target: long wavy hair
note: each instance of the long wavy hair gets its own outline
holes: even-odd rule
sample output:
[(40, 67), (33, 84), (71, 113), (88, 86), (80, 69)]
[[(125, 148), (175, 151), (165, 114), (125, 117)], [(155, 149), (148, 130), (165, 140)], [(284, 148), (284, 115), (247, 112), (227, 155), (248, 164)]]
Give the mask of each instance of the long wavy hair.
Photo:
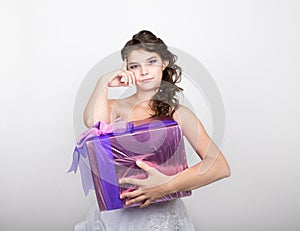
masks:
[(150, 102), (150, 107), (154, 113), (151, 117), (171, 116), (172, 117), (179, 104), (179, 100), (176, 94), (184, 90), (176, 85), (176, 84), (181, 81), (181, 77), (182, 71), (180, 67), (175, 64), (177, 56), (173, 54), (169, 51), (167, 46), (161, 39), (157, 37), (151, 32), (146, 30), (142, 30), (133, 36), (132, 39), (127, 42), (121, 51), (121, 54), (123, 61), (131, 51), (139, 49), (143, 49), (149, 52), (154, 52), (158, 54), (163, 61), (168, 61), (168, 65), (163, 71), (162, 80), (160, 85)]

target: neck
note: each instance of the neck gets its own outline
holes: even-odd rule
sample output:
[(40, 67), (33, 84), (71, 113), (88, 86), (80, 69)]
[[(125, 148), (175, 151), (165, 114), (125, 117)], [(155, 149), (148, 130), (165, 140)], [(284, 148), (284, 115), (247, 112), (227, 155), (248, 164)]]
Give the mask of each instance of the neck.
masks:
[(149, 91), (141, 91), (137, 90), (136, 94), (135, 92), (135, 97), (138, 103), (141, 104), (147, 104), (149, 105), (151, 100), (155, 94), (156, 93), (155, 90)]

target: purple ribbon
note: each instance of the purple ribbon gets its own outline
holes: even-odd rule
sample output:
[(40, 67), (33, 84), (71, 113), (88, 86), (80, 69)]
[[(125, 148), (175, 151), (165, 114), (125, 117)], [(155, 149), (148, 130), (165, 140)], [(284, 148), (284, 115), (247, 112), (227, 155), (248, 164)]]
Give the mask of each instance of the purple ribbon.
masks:
[(73, 152), (73, 160), (70, 168), (66, 173), (72, 172), (76, 173), (79, 165), (81, 176), (82, 184), (85, 195), (87, 195), (90, 189), (94, 190), (93, 179), (91, 173), (91, 169), (87, 153), (87, 147), (86, 143), (93, 140), (95, 138), (105, 136), (109, 134), (110, 136), (116, 134), (123, 134), (128, 132), (132, 132), (133, 124), (129, 122), (122, 121), (121, 119), (117, 119), (110, 124), (106, 124), (105, 122), (99, 121), (92, 127), (82, 134), (77, 138), (77, 144)]
[(96, 194), (97, 197), (104, 198), (106, 210), (110, 210), (119, 208), (123, 207), (121, 199), (119, 197), (120, 193), (119, 192), (119, 188), (116, 174), (114, 166), (114, 161), (111, 147), (110, 140), (108, 135), (103, 135), (98, 137), (98, 140), (93, 143), (97, 161), (99, 174), (101, 176), (93, 180), (99, 180), (101, 185), (100, 187), (97, 187), (100, 184), (96, 184), (97, 190), (98, 192), (101, 191), (102, 195)]
[(85, 144), (84, 146), (80, 147), (82, 148), (76, 147), (73, 153), (73, 159), (72, 164), (70, 168), (67, 173), (74, 171), (74, 173), (76, 173), (79, 165), (81, 177), (82, 184), (85, 195), (87, 196), (88, 193), (90, 189), (93, 190), (94, 190), (94, 186), (93, 181), (91, 174), (89, 161), (87, 157), (87, 149)]

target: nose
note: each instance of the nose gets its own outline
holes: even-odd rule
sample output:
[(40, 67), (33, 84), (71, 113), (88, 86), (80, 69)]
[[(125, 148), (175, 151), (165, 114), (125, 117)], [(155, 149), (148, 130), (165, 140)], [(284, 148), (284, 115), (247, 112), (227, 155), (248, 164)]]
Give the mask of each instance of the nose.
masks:
[(147, 76), (148, 75), (148, 71), (146, 67), (146, 65), (141, 65), (141, 76)]

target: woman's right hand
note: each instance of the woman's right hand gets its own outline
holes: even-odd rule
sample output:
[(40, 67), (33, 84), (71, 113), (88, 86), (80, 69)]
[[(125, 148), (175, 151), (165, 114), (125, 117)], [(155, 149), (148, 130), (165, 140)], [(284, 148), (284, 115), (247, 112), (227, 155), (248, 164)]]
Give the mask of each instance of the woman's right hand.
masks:
[(108, 86), (111, 87), (130, 86), (131, 86), (136, 84), (136, 80), (133, 72), (127, 70), (127, 60), (125, 59), (121, 69), (119, 69), (110, 73), (110, 76), (108, 82)]

